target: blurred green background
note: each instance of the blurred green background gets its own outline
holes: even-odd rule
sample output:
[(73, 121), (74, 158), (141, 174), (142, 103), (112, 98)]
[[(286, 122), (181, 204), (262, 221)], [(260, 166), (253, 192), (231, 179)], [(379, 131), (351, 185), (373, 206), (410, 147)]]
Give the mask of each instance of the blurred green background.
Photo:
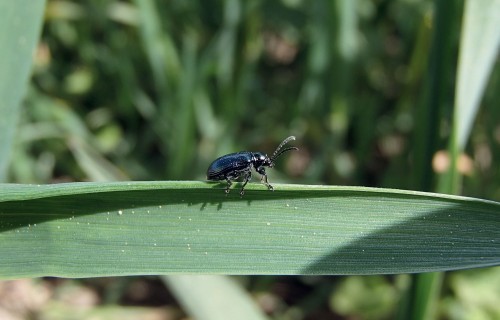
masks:
[[(443, 192), (440, 185), (450, 161), (448, 147), (451, 131), (464, 1), (375, 0), (371, 1), (310, 1), (296, 0), (266, 1), (185, 1), (47, 0), (41, 38), (34, 59), (33, 73), (23, 105), (7, 173), (9, 183), (52, 183), (74, 181), (153, 180), (204, 180), (206, 168), (217, 156), (241, 150), (271, 152), (286, 136), (297, 135), (300, 152), (288, 153), (270, 173), (270, 181), (310, 184), (356, 185)], [(398, 317), (412, 282), (410, 275), (358, 277), (238, 277), (263, 310), (273, 319), (386, 319)], [(28, 299), (21, 311), (36, 318), (98, 317), (123, 319), (126, 314), (135, 318), (182, 319), (186, 316), (162, 282), (154, 276), (81, 280), (46, 279), (0, 283), (0, 301), (7, 301), (6, 289), (15, 287)], [(463, 177), (458, 189), (464, 195), (500, 201), (500, 113), (499, 66), (497, 57), (465, 150), (458, 158), (457, 168)], [(435, 305), (439, 319), (493, 319), (500, 316), (500, 268), (447, 273)]]

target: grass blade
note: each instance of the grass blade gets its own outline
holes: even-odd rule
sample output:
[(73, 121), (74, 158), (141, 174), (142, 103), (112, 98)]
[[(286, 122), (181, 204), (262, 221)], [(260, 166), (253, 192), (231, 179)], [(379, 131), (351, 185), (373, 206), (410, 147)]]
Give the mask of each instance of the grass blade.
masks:
[(0, 278), (48, 276), (80, 277), (141, 274), (204, 273), (237, 274), (370, 274), (438, 271), (498, 265), (500, 261), (500, 203), (478, 199), (408, 191), (370, 188), (293, 185), (276, 185), (274, 193), (267, 191), (262, 185), (252, 184), (242, 199), (235, 190), (226, 197), (223, 191), (224, 184), (185, 182), (147, 182), (75, 183), (52, 185), (0, 185)]
[(252, 301), (251, 297), (230, 278), (216, 275), (176, 275), (163, 277), (164, 280), (180, 302), (193, 318), (203, 320), (220, 320), (229, 319), (250, 320), (267, 319)]
[(2, 48), (0, 52), (0, 96), (2, 100), (0, 108), (0, 181), (5, 181), (10, 152), (10, 149), (18, 120), (19, 112), (19, 107), (26, 90), (26, 86), (30, 73), (31, 68), (33, 51), (38, 40), (42, 20), (45, 1), (25, 1), (4, 1), (0, 2), (0, 44)]
[(479, 107), (483, 93), (498, 56), (498, 50), (500, 46), (500, 34), (498, 30), (500, 18), (500, 0), (475, 1), (467, 0), (465, 5), (462, 34), (462, 40), (460, 43), (460, 51), (457, 80), (455, 122), (455, 131), (457, 135), (457, 146), (459, 150), (463, 150), (467, 141)]

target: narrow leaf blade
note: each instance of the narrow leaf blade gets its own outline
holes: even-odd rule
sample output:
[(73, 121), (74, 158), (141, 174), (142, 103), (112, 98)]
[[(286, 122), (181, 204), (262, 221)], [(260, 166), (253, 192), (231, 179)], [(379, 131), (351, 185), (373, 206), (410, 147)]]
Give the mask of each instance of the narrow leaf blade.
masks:
[(54, 185), (0, 185), (1, 200), (0, 205), (0, 277), (7, 278), (44, 276), (87, 277), (119, 275), (197, 273), (234, 274), (371, 274), (439, 271), (498, 265), (500, 261), (500, 204), (492, 201), (436, 194), (384, 189), (295, 185), (276, 185), (273, 193), (258, 184), (251, 184), (242, 199), (235, 190), (226, 197), (221, 184), (182, 182), (75, 183)]

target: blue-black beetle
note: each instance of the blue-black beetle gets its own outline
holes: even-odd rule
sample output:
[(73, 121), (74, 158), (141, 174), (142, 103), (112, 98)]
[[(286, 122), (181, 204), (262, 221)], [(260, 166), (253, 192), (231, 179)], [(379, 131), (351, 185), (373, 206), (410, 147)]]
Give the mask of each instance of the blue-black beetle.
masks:
[(259, 152), (254, 152), (244, 151), (225, 155), (213, 161), (207, 170), (207, 180), (227, 180), (227, 186), (225, 190), (226, 194), (229, 193), (230, 187), (232, 183), (231, 180), (235, 180), (242, 176), (245, 178), (240, 193), (242, 197), (244, 193), (244, 188), (251, 179), (251, 172), (252, 166), (260, 174), (262, 175), (261, 180), (268, 188), (270, 190), (274, 190), (268, 181), (267, 175), (265, 171), (265, 167), (273, 167), (276, 159), (285, 152), (292, 150), (299, 150), (295, 147), (289, 147), (282, 150), (281, 149), (285, 144), (292, 140), (296, 140), (294, 136), (290, 136), (281, 142), (270, 158), (266, 154)]

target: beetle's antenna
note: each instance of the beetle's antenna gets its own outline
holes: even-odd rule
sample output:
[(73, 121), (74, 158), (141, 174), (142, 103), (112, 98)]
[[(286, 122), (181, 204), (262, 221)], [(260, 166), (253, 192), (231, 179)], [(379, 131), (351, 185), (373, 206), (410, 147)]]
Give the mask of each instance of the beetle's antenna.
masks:
[(279, 156), (288, 151), (295, 150), (300, 150), (296, 147), (289, 147), (284, 149), (276, 155), (271, 158), (272, 161), (274, 162)]
[(291, 150), (298, 150), (298, 148), (294, 147), (289, 147), (282, 150), (281, 149), (284, 145), (290, 141), (297, 139), (294, 137), (296, 136), (291, 136), (282, 141), (273, 154), (270, 159), (274, 162), (274, 160), (284, 153)]

